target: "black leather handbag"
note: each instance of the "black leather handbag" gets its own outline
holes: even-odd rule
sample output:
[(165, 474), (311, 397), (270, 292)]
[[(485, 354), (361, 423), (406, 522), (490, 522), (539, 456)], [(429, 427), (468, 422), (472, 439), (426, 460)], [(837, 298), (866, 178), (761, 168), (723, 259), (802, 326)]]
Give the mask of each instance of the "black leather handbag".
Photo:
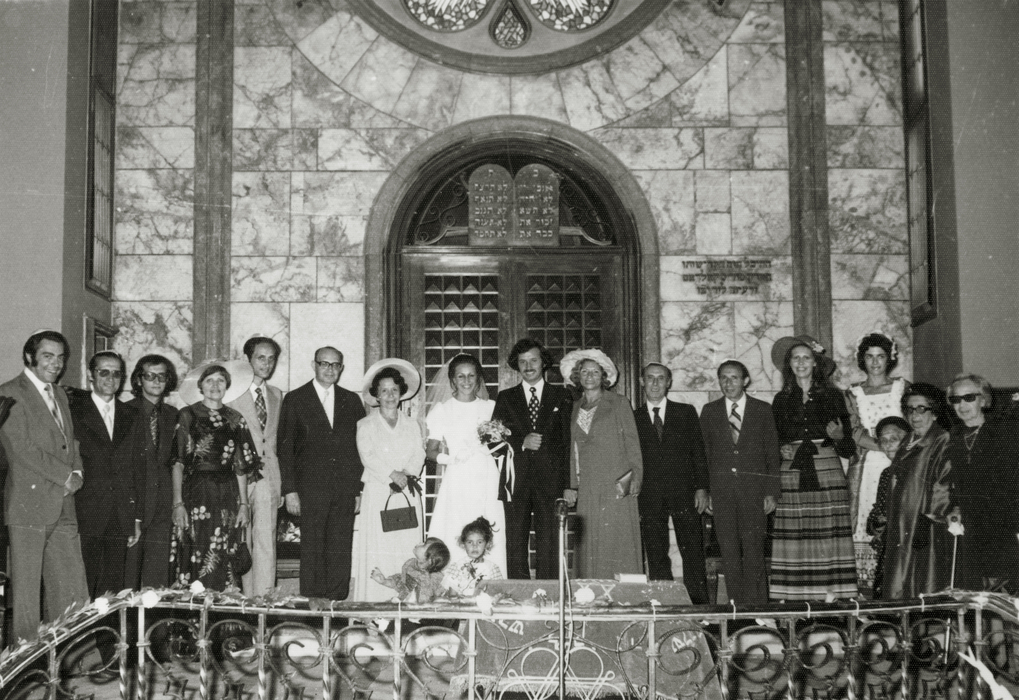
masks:
[(398, 494), (391, 494), (387, 500), (385, 508), (380, 512), (383, 532), (389, 532), (417, 528), (419, 524), (417, 516), (416, 508), (411, 505), (409, 499), (406, 494), (399, 492), (404, 498), (407, 503), (407, 507), (389, 509), (389, 502), (393, 496)]

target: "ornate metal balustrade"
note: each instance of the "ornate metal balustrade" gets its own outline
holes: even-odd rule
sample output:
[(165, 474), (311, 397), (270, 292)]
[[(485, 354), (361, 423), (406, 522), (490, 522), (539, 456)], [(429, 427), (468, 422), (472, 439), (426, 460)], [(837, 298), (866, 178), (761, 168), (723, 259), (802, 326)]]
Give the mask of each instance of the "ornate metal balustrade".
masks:
[[(0, 694), (4, 697), (46, 697), (50, 700), (89, 698), (172, 698), (176, 700), (255, 697), (259, 700), (352, 697), (376, 692), (393, 697), (498, 697), (520, 692), (535, 700), (558, 695), (558, 607), (546, 598), (495, 600), (494, 604), (390, 605), (353, 605), (285, 598), (248, 600), (226, 594), (148, 591), (144, 594), (125, 592), (69, 612), (45, 628), (39, 640), (7, 649), (0, 663)], [(1015, 684), (1019, 643), (1016, 600), (996, 594), (954, 592), (895, 605), (847, 602), (770, 606), (754, 612), (714, 607), (668, 607), (651, 602), (623, 607), (598, 600), (574, 606), (567, 616), (566, 672), (568, 695), (587, 698), (606, 696), (733, 699), (1000, 698)], [(96, 648), (108, 650), (106, 666), (97, 660)]]

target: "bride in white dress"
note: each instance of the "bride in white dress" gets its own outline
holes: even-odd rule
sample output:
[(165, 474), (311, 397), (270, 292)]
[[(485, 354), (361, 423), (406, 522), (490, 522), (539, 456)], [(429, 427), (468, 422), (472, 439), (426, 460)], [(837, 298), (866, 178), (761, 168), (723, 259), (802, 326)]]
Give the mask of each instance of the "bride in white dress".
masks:
[(450, 360), (448, 374), (452, 397), (440, 402), (450, 392), (439, 391), (426, 420), (428, 435), (426, 447), (426, 456), (444, 466), (441, 483), (432, 512), (428, 536), (441, 538), (453, 554), (458, 546), (457, 541), (464, 526), (482, 515), (493, 524), (494, 538), (491, 560), (506, 571), (506, 542), (504, 508), (498, 497), (499, 472), (496, 462), (478, 436), (477, 425), (491, 419), (495, 402), (488, 399), (482, 376), (482, 369), (477, 359), (469, 354), (461, 354)]

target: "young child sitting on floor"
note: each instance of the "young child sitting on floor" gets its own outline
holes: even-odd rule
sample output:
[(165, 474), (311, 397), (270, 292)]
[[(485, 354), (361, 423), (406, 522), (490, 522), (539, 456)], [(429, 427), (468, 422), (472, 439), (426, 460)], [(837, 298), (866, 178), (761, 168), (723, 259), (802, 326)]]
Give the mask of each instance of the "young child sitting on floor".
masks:
[(446, 572), (443, 584), (453, 594), (460, 596), (471, 596), (475, 594), (477, 584), (483, 580), (503, 579), (504, 577), (498, 565), (486, 557), (492, 548), (494, 537), (492, 524), (484, 517), (480, 517), (465, 525), (458, 540), (459, 545), (466, 551), (466, 558), (451, 565)]
[(430, 537), (413, 548), (414, 557), (406, 561), (401, 573), (386, 577), (377, 567), (370, 573), (373, 580), (396, 591), (396, 596), (402, 601), (407, 602), (428, 603), (445, 594), (446, 588), (443, 584), (443, 570), (449, 562), (450, 554), (447, 546), (438, 538)]

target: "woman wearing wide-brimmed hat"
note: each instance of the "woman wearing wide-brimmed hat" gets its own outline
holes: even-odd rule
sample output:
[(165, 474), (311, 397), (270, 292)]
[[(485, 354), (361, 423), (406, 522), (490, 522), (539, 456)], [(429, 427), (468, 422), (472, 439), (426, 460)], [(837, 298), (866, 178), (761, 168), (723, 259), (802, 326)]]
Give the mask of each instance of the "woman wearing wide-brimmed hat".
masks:
[(775, 512), (773, 538), (770, 595), (771, 600), (823, 600), (827, 597), (848, 598), (857, 596), (857, 579), (846, 478), (839, 458), (850, 459), (856, 452), (844, 395), (827, 380), (835, 368), (834, 362), (824, 354), (824, 348), (809, 335), (783, 337), (772, 347), (772, 361), (783, 373), (783, 388), (775, 397), (772, 407), (781, 447), (782, 496)]
[(588, 349), (569, 352), (560, 363), (562, 377), (583, 391), (574, 405), (571, 423), (571, 490), (576, 496), (579, 531), (575, 553), (576, 573), (579, 578), (611, 578), (617, 573), (642, 573), (643, 565), (637, 497), (640, 491), (643, 474), (641, 450), (632, 408), (626, 398), (609, 390), (616, 382), (618, 373), (612, 360), (600, 350)]
[[(361, 508), (356, 520), (353, 547), (351, 600), (360, 601), (385, 601), (393, 598), (393, 590), (370, 579), (371, 571), (377, 567), (384, 571), (399, 571), (409, 553), (423, 538), (423, 513), (414, 480), (418, 478), (424, 465), (425, 453), (419, 423), (400, 410), (401, 402), (411, 399), (418, 393), (421, 382), (419, 373), (408, 361), (388, 357), (373, 364), (366, 372), (364, 378), (364, 395), (367, 405), (379, 407), (357, 423), (357, 447), (364, 468)], [(382, 527), (381, 513), (388, 505), (391, 509), (413, 507), (417, 514), (419, 527), (385, 532)]]

